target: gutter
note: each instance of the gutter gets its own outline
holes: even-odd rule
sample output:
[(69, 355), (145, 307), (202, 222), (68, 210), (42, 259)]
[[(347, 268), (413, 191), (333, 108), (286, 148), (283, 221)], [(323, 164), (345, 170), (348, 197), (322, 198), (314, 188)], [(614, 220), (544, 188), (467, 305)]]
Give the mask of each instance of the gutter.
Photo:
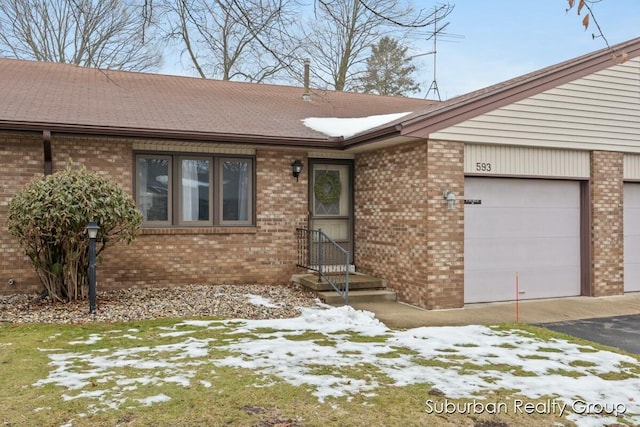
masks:
[(12, 131), (32, 131), (43, 132), (43, 142), (45, 146), (45, 169), (46, 167), (46, 140), (45, 133), (49, 134), (49, 151), (51, 133), (74, 135), (87, 135), (105, 137), (114, 137), (144, 139), (156, 139), (177, 140), (191, 142), (232, 143), (242, 145), (262, 145), (275, 147), (340, 149), (341, 138), (323, 138), (277, 137), (262, 135), (243, 135), (224, 133), (179, 131), (180, 130), (163, 130), (139, 128), (131, 128), (62, 124), (34, 122), (13, 122), (0, 120), (0, 129)]
[(368, 132), (345, 140), (340, 144), (340, 149), (345, 150), (387, 139), (391, 137), (398, 136), (401, 134), (402, 124), (393, 125), (381, 128), (372, 132)]

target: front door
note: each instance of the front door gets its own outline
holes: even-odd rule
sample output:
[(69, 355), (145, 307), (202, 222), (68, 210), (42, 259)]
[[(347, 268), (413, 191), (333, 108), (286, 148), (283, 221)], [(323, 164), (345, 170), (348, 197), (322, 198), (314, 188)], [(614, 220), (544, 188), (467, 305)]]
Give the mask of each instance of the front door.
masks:
[(311, 171), (309, 205), (309, 225), (311, 229), (320, 229), (342, 247), (351, 253), (351, 261), (353, 264), (353, 224), (352, 189), (351, 185), (352, 175), (352, 162), (346, 161), (325, 162), (312, 160), (310, 163)]

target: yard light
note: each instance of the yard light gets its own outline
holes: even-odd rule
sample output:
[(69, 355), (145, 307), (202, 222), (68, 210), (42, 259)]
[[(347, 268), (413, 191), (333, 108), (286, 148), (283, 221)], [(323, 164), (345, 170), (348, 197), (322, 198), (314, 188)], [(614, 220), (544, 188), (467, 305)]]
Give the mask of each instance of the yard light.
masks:
[(299, 176), (302, 171), (304, 165), (303, 164), (299, 159), (297, 159), (291, 164), (292, 170), (292, 174), (296, 179), (298, 181)]
[(455, 209), (456, 201), (456, 197), (453, 191), (449, 190), (445, 190), (443, 194), (444, 197), (447, 203), (447, 209), (449, 210), (453, 210)]
[(89, 238), (89, 292), (90, 314), (94, 314), (96, 310), (96, 268), (95, 264), (96, 260), (96, 253), (95, 246), (97, 234), (100, 228), (93, 220), (85, 227)]

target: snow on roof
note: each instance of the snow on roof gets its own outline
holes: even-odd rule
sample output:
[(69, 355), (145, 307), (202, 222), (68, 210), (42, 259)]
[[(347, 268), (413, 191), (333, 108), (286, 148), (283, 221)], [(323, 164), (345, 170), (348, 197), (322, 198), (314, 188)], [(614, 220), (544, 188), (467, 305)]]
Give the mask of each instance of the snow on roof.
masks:
[(331, 137), (341, 137), (348, 138), (354, 135), (394, 121), (404, 116), (411, 114), (411, 112), (404, 112), (398, 113), (355, 118), (318, 117), (313, 117), (302, 119), (304, 125), (316, 131)]

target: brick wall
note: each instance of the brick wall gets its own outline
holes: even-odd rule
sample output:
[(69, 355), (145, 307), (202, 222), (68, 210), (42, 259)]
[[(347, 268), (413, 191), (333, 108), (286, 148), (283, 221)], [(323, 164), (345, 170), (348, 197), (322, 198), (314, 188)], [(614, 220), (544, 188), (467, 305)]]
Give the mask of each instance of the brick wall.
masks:
[(289, 282), (292, 274), (296, 271), (296, 227), (306, 224), (307, 212), (307, 175), (305, 169), (298, 182), (292, 177), (290, 164), (297, 158), (306, 162), (304, 155), (288, 152), (261, 150), (256, 153), (256, 227), (223, 227), (192, 229), (146, 229), (130, 246), (105, 253), (104, 262), (98, 269), (98, 278), (104, 287), (114, 288), (144, 285), (157, 286), (169, 286), (195, 283), (204, 284), (236, 284), (240, 283), (283, 284)]
[[(8, 233), (6, 221), (9, 201), (33, 179), (44, 175), (43, 139), (41, 135), (33, 134), (20, 134), (0, 133), (0, 293), (12, 293), (18, 291), (33, 292), (38, 289), (38, 283), (29, 259), (25, 256), (16, 239)], [(14, 279), (15, 285), (8, 285), (9, 279)]]
[[(434, 309), (462, 307), (464, 302), (464, 143), (430, 141), (428, 143), (427, 168), (428, 178), (426, 187), (428, 202), (428, 210), (427, 225), (428, 233), (427, 256), (427, 277), (428, 283), (427, 308)], [(457, 199), (455, 209), (449, 210), (443, 195), (445, 190), (453, 191)]]
[[(306, 160), (305, 154), (288, 151), (258, 150), (256, 154), (256, 227), (177, 228), (145, 229), (130, 246), (122, 244), (106, 249), (98, 263), (97, 274), (99, 290), (136, 286), (169, 286), (196, 283), (208, 284), (247, 283), (282, 284), (289, 282), (292, 273), (296, 271), (296, 227), (307, 224), (307, 171), (305, 167), (298, 183), (291, 175), (291, 163), (296, 159)], [(53, 172), (63, 169), (70, 162), (81, 164), (114, 180), (128, 192), (132, 192), (133, 144), (130, 140), (60, 137), (54, 134), (52, 138)], [(0, 184), (0, 216), (5, 217), (7, 201), (34, 176), (43, 176), (42, 138), (4, 137), (0, 142), (3, 166)], [(0, 293), (29, 292), (37, 289), (38, 283), (32, 268), (21, 252), (16, 241), (9, 236), (3, 223), (0, 229), (0, 243), (2, 247)], [(14, 288), (7, 287), (5, 277), (9, 274), (19, 282)]]
[(616, 295), (624, 293), (624, 258), (623, 221), (623, 153), (592, 151), (591, 156), (591, 182), (590, 186), (591, 208), (591, 295), (596, 296)]
[(355, 260), (358, 271), (386, 279), (390, 288), (396, 289), (399, 300), (423, 307), (427, 306), (427, 198), (425, 191), (427, 179), (427, 145), (423, 142), (359, 154), (355, 157)]
[(70, 164), (82, 164), (89, 170), (109, 178), (118, 184), (130, 194), (132, 194), (132, 172), (133, 162), (132, 151), (133, 141), (127, 140), (107, 138), (65, 137), (54, 134), (52, 138), (52, 153), (53, 173), (63, 170)]
[[(389, 286), (397, 291), (399, 300), (428, 309), (458, 307), (463, 305), (463, 229), (463, 194), (464, 184), (463, 161), (463, 144), (428, 141), (410, 144), (356, 155), (355, 165), (355, 205), (356, 261), (358, 271), (387, 279)], [(455, 192), (459, 201), (454, 211), (448, 211), (442, 194), (446, 188)]]

